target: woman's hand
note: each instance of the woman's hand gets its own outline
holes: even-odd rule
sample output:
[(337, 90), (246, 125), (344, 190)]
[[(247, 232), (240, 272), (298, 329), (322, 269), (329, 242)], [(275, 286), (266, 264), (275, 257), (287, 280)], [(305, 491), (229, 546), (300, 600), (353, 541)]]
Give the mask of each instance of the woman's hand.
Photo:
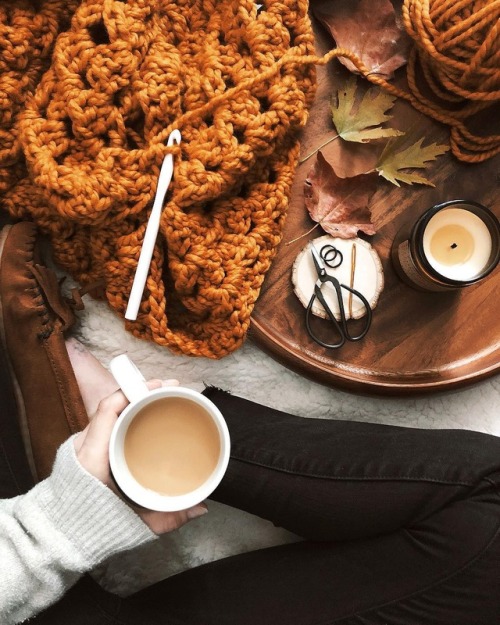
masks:
[[(77, 459), (85, 470), (105, 484), (120, 496), (111, 476), (109, 464), (109, 443), (114, 425), (119, 415), (127, 407), (128, 401), (122, 391), (117, 391), (101, 401), (94, 416), (90, 418), (89, 425), (75, 437), (74, 443)], [(127, 501), (127, 502), (155, 534), (161, 534), (177, 529), (190, 520), (203, 515), (208, 511), (206, 505), (202, 503), (189, 509), (177, 512), (161, 512), (148, 510), (134, 505)], [(163, 383), (159, 380), (153, 380), (147, 383), (150, 389), (158, 388), (164, 385), (177, 385), (179, 381), (169, 380)]]

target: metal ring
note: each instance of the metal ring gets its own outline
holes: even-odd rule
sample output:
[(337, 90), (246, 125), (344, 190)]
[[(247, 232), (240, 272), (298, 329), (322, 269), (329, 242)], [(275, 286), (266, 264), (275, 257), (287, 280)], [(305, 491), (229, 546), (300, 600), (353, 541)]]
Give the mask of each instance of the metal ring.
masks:
[(342, 264), (343, 260), (343, 254), (334, 245), (328, 244), (323, 246), (320, 250), (320, 256), (327, 266), (333, 269), (338, 268)]

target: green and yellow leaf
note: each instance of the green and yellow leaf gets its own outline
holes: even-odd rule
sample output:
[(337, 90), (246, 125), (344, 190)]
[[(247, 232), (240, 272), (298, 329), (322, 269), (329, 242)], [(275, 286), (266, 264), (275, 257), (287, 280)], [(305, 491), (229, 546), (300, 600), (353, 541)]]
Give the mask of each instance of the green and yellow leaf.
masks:
[(433, 143), (426, 146), (422, 147), (423, 137), (407, 146), (408, 137), (394, 139), (388, 141), (377, 161), (375, 169), (384, 178), (397, 186), (400, 186), (399, 182), (410, 184), (421, 184), (431, 186), (435, 186), (423, 176), (417, 173), (404, 171), (410, 169), (424, 169), (429, 161), (433, 161), (439, 156), (449, 150), (449, 146)]
[(396, 98), (384, 92), (377, 87), (370, 87), (363, 95), (358, 103), (357, 91), (358, 87), (356, 77), (351, 77), (346, 82), (343, 88), (338, 91), (334, 102), (331, 106), (332, 118), (338, 134), (343, 140), (357, 142), (367, 142), (371, 140), (403, 135), (402, 131), (392, 128), (382, 128), (381, 125), (393, 117), (387, 113), (393, 106)]

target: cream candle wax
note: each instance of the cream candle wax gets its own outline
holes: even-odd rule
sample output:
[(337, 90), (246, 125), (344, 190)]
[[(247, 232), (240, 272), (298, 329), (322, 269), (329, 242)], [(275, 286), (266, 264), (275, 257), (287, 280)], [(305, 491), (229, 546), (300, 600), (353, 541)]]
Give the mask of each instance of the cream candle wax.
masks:
[(424, 253), (428, 263), (443, 277), (464, 282), (472, 280), (481, 275), (488, 264), (492, 249), (492, 237), (488, 228), (484, 221), (474, 213), (466, 209), (450, 207), (441, 210), (431, 217), (424, 231), (422, 240)]
[(473, 201), (461, 200), (453, 200), (435, 206), (427, 210), (417, 221), (412, 228), (403, 228), (397, 235), (392, 248), (392, 259), (396, 271), (403, 280), (417, 289), (435, 291), (446, 291), (474, 284), (492, 272), (497, 265), (500, 257), (500, 228), (498, 220), (489, 209)]

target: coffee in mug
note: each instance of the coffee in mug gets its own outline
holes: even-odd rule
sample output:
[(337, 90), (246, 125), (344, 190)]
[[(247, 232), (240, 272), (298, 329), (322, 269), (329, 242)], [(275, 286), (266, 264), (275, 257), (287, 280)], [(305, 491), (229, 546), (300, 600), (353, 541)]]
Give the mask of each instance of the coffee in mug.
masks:
[(149, 390), (141, 373), (126, 355), (121, 355), (111, 361), (110, 370), (131, 403), (121, 414), (113, 430), (110, 442), (110, 466), (115, 481), (124, 494), (139, 505), (154, 510), (171, 511), (182, 510), (198, 504), (211, 494), (220, 482), (226, 470), (229, 459), (230, 441), (226, 423), (217, 407), (206, 396), (187, 388), (175, 386)]
[(216, 469), (221, 447), (218, 429), (209, 413), (201, 406), (181, 397), (163, 397), (145, 406), (135, 417), (128, 427), (124, 442), (124, 452), (125, 460), (132, 476), (144, 487), (163, 495), (172, 496), (184, 495), (200, 487)]

